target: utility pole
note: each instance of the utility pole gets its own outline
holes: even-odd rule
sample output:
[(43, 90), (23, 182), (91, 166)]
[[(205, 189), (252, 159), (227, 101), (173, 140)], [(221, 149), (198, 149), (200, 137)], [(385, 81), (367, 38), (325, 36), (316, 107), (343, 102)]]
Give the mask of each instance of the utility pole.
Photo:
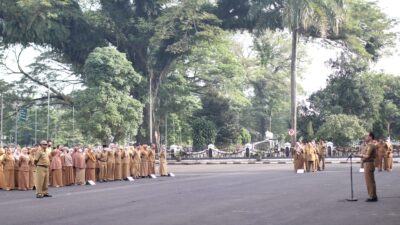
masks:
[(48, 107), (47, 122), (47, 134), (46, 138), (47, 136), (46, 140), (49, 140), (49, 134), (50, 118), (49, 114), (50, 112), (50, 89), (49, 80), (47, 80), (48, 90)]
[[(73, 102), (72, 109), (72, 132), (73, 130), (72, 135), (72, 141), (74, 144), (75, 138), (75, 109), (74, 104)], [(74, 86), (76, 85), (73, 85), (72, 92), (74, 92)]]
[(18, 103), (16, 103), (16, 117), (15, 122), (16, 120), (15, 127), (15, 148), (18, 144), (18, 118), (19, 114), (18, 111), (19, 113), (18, 107)]
[(72, 110), (72, 114), (73, 118), (72, 124), (73, 136), (72, 135), (73, 139), (72, 142), (73, 140), (73, 144), (75, 140), (75, 109), (73, 104), (72, 108), (73, 106)]
[(35, 129), (34, 133), (35, 139), (35, 146), (37, 143), (37, 107), (35, 107)]
[(152, 132), (152, 107), (153, 109), (152, 102), (152, 82), (153, 72), (151, 71), (150, 70), (149, 87), (149, 126), (150, 140), (150, 144), (149, 142), (150, 146), (153, 142), (153, 138), (152, 137), (153, 133)]
[(167, 121), (168, 117), (168, 114), (166, 114), (165, 117), (165, 146), (167, 149), (168, 139), (168, 130), (167, 126), (168, 120)]

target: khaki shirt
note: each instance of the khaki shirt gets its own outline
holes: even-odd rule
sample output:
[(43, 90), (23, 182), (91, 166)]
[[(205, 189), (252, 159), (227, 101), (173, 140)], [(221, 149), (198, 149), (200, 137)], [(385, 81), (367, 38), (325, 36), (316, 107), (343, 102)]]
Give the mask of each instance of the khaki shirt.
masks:
[(365, 151), (363, 155), (362, 154), (362, 158), (363, 162), (374, 162), (375, 159), (377, 154), (376, 146), (373, 144), (369, 144), (365, 147)]
[(100, 153), (98, 159), (100, 162), (107, 162), (108, 157), (108, 153), (104, 151)]
[(325, 143), (320, 143), (319, 146), (319, 154), (321, 157), (325, 157), (326, 155), (326, 147)]
[(43, 166), (48, 167), (50, 164), (49, 156), (46, 150), (47, 149), (39, 148), (36, 153), (35, 156), (34, 161), (36, 166)]

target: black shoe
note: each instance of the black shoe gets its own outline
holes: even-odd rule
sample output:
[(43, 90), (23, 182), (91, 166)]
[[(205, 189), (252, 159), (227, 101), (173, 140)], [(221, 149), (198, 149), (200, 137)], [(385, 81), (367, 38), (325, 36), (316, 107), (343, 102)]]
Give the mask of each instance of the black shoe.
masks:
[(377, 202), (378, 200), (378, 198), (370, 198), (366, 199), (366, 202)]
[(36, 198), (43, 198), (43, 195), (38, 194), (37, 196), (36, 194)]
[(46, 194), (42, 197), (52, 197), (52, 195), (48, 194)]

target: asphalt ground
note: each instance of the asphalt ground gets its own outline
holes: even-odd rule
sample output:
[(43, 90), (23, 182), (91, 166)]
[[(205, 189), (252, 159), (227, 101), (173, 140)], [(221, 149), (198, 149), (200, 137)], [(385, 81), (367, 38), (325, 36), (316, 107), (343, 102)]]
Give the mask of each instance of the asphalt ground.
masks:
[[(346, 202), (350, 195), (349, 164), (329, 165), (326, 171), (306, 174), (295, 174), (290, 165), (280, 164), (271, 165), (261, 164), (229, 165), (170, 165), (169, 170), (175, 173), (176, 177), (165, 177), (154, 179), (140, 179), (133, 182), (123, 181), (119, 182), (99, 183), (94, 186), (78, 186), (59, 188), (49, 188), (53, 198), (35, 199), (33, 191), (24, 192), (20, 191), (0, 192), (0, 225), (18, 224), (23, 225), (67, 225), (80, 224), (112, 225), (116, 224), (161, 225), (248, 225), (262, 224), (271, 225), (277, 224), (300, 225), (377, 225), (400, 225), (400, 167), (396, 165), (393, 172), (376, 172), (379, 202), (373, 203), (366, 203), (367, 194), (363, 174), (356, 171), (354, 175), (354, 194), (359, 200), (355, 202)], [(360, 165), (356, 164), (355, 171)]]

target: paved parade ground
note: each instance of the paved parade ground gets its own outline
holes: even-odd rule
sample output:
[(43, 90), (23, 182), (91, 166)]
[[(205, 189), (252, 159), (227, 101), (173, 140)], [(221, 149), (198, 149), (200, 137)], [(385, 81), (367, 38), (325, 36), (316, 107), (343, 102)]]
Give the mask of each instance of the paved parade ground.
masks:
[[(146, 179), (129, 182), (100, 183), (95, 186), (51, 188), (52, 198), (36, 199), (33, 191), (24, 192), (18, 191), (0, 191), (0, 225), (18, 224), (23, 225), (67, 225), (80, 224), (113, 225), (126, 224), (149, 225), (251, 225), (255, 224), (266, 225), (284, 224), (291, 225), (377, 225), (400, 225), (400, 167), (396, 164), (393, 172), (375, 172), (379, 199), (378, 203), (366, 203), (367, 194), (363, 174), (354, 173), (355, 192), (358, 202), (348, 202), (344, 200), (350, 196), (349, 164), (328, 165), (327, 171), (308, 174), (294, 174), (290, 165), (245, 164), (247, 165), (172, 165), (168, 167), (177, 177)], [(358, 163), (355, 168), (360, 168)]]

